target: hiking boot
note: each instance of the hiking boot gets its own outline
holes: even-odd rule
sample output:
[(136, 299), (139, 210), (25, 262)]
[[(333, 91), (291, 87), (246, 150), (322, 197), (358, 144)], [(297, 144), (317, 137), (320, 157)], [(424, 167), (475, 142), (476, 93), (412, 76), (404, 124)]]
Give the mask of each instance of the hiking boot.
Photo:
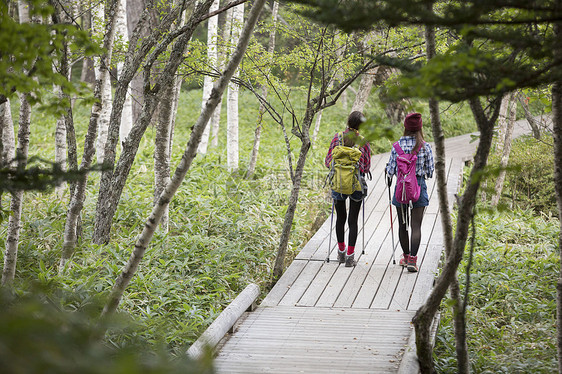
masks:
[(409, 255), (410, 254), (403, 254), (399, 262), (399, 265), (403, 267), (406, 267), (408, 263)]
[(409, 272), (417, 272), (418, 270), (418, 268), (416, 264), (417, 262), (417, 256), (409, 256), (408, 259), (407, 264), (407, 268)]
[(355, 267), (357, 263), (356, 262), (354, 259), (354, 253), (350, 255), (345, 254), (345, 267)]
[(338, 261), (340, 264), (345, 262), (346, 252), (345, 250), (342, 251), (338, 250)]

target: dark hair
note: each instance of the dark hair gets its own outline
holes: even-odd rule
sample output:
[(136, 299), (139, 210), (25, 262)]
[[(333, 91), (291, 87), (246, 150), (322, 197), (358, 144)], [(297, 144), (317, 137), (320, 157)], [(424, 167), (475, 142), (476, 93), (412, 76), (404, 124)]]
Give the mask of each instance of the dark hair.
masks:
[(423, 152), (422, 147), (425, 141), (424, 138), (423, 130), (422, 129), (415, 131), (410, 131), (405, 129), (403, 135), (404, 136), (413, 136), (416, 138), (416, 142), (414, 147), (412, 151), (418, 148), (418, 152)]
[(347, 122), (347, 126), (352, 129), (359, 130), (360, 125), (364, 122), (366, 121), (366, 119), (362, 112), (358, 111), (353, 111), (349, 116)]
[(359, 135), (358, 131), (361, 124), (366, 121), (366, 119), (362, 112), (358, 111), (353, 111), (349, 116), (347, 121), (347, 125), (350, 130), (354, 130), (345, 134), (343, 141), (344, 145), (350, 147), (354, 146)]

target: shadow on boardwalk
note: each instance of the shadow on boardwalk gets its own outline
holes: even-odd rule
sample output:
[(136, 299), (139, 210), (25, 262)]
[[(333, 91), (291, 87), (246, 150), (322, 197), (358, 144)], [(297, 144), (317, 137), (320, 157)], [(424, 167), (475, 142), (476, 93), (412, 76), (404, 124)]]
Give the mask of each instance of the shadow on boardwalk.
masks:
[[(417, 371), (417, 361), (414, 354), (403, 354), (413, 342), (413, 328), (410, 323), (415, 312), (423, 303), (432, 287), (443, 249), (443, 237), (434, 179), (428, 180), (428, 191), (431, 202), (425, 213), (422, 228), (422, 240), (418, 254), (419, 273), (410, 273), (397, 264), (401, 250), (398, 243), (396, 222), (394, 225), (394, 249), (392, 245), (388, 192), (384, 180), (384, 168), (389, 157), (388, 153), (373, 156), (371, 170), (374, 177), (369, 184), (369, 194), (364, 205), (364, 225), (360, 225), (356, 249), (357, 267), (347, 268), (337, 262), (336, 240), (332, 240), (329, 248), (330, 219), (328, 219), (301, 251), (257, 309), (251, 313), (246, 313), (236, 326), (236, 332), (230, 335), (222, 345), (215, 362), (219, 373), (409, 373)], [(459, 188), (465, 161), (471, 158), (478, 142), (471, 142), (471, 134), (446, 140), (446, 152), (447, 188), (450, 208)], [(528, 131), (526, 122), (518, 122), (514, 137)]]

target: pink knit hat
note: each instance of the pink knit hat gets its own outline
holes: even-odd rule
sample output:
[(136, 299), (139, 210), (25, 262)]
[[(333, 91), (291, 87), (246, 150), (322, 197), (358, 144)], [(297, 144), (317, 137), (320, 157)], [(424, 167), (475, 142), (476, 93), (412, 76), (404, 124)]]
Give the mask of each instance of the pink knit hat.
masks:
[(411, 113), (406, 116), (406, 117), (404, 121), (404, 126), (406, 130), (411, 131), (418, 131), (422, 129), (422, 121), (421, 114), (419, 113)]

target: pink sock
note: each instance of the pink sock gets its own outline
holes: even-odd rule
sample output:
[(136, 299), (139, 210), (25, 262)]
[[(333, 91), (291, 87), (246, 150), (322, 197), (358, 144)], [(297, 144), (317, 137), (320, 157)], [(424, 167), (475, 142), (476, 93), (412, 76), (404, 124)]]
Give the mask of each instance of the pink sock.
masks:
[(348, 246), (347, 255), (350, 255), (354, 254), (354, 250), (355, 246)]
[(343, 252), (345, 249), (345, 243), (343, 242), (339, 243), (341, 242), (338, 242), (338, 247), (340, 252)]

